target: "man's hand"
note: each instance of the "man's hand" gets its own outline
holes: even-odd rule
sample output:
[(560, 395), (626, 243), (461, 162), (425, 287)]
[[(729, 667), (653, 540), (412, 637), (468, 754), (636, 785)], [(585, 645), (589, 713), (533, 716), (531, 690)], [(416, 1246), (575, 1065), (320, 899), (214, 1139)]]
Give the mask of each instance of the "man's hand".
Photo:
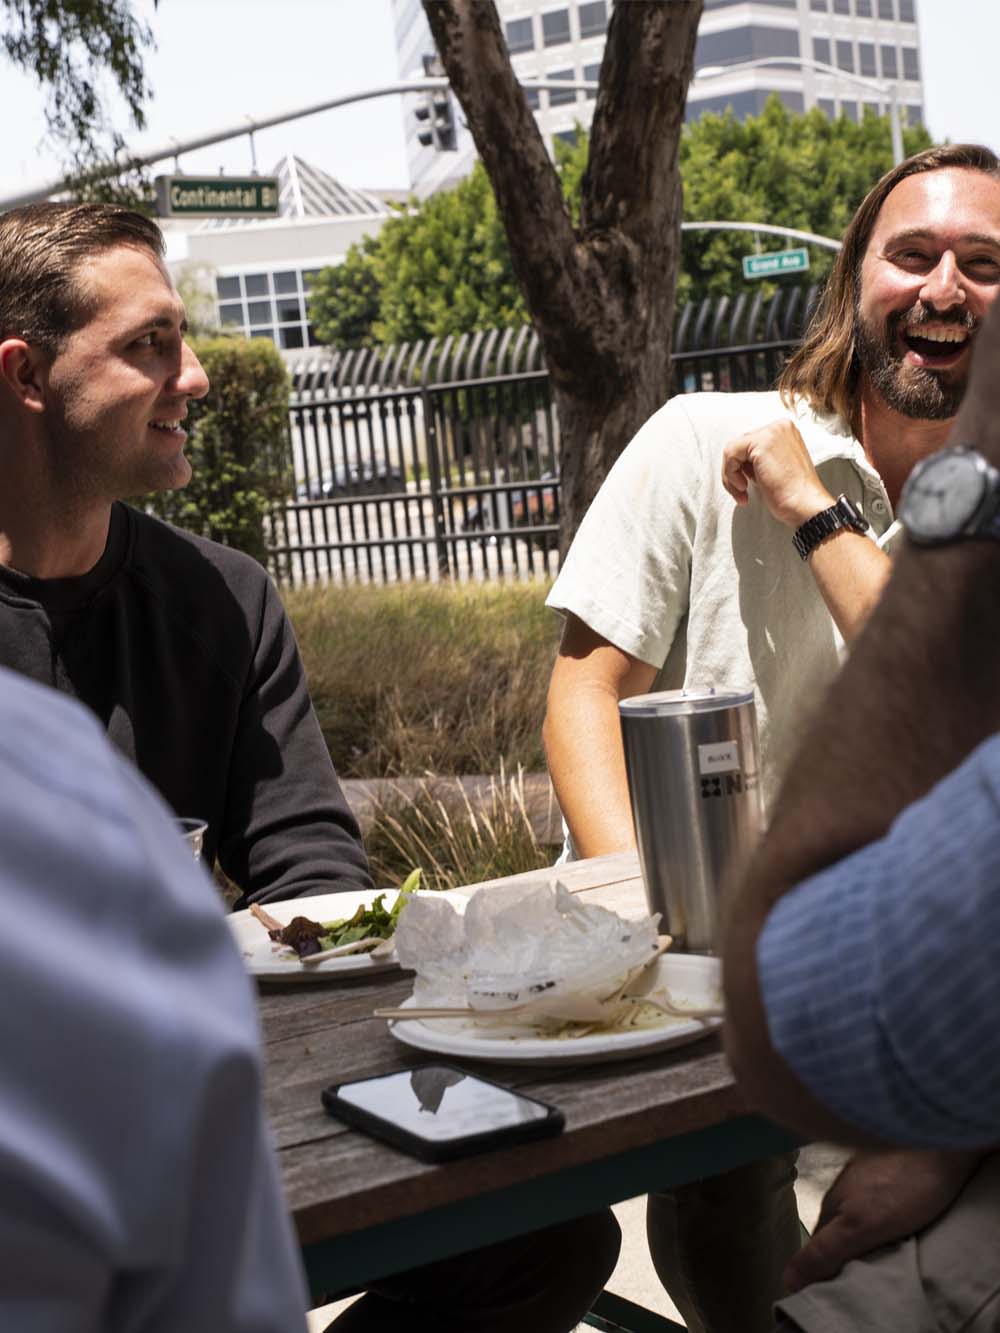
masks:
[(723, 451), (722, 484), (738, 505), (748, 504), (750, 481), (755, 482), (772, 516), (793, 530), (836, 502), (820, 480), (797, 426), (791, 421), (782, 419), (731, 441)]
[(834, 1278), (849, 1261), (920, 1231), (948, 1209), (982, 1159), (984, 1154), (902, 1151), (859, 1152), (848, 1162), (824, 1198), (815, 1233), (784, 1271), (786, 1289), (792, 1293), (811, 1283)]

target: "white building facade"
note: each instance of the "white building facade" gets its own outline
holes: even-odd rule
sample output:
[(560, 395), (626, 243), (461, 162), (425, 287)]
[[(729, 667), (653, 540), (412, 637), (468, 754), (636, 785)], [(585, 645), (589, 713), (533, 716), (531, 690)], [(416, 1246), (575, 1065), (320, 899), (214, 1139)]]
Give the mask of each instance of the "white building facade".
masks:
[[(695, 70), (712, 69), (712, 76), (695, 78), (688, 95), (686, 118), (731, 107), (739, 118), (759, 113), (772, 92), (797, 113), (817, 106), (830, 117), (844, 114), (857, 121), (868, 106), (880, 114), (888, 113), (888, 97), (858, 79), (894, 85), (905, 123), (922, 123), (923, 109), (915, 0), (705, 0), (695, 55)], [(495, 0), (514, 69), (521, 79), (597, 80), (613, 0)], [(413, 190), (420, 198), (455, 183), (471, 170), (476, 150), (455, 106), (459, 127), (457, 152), (440, 152), (420, 144), (414, 111), (418, 98), (403, 97), (407, 151)], [(529, 100), (551, 152), (554, 138), (573, 139), (576, 125), (590, 127), (594, 94), (568, 89), (564, 92), (529, 91)], [(392, 0), (400, 78), (423, 74), (422, 59), (435, 51), (420, 0)], [(836, 67), (840, 74), (821, 73), (806, 67), (737, 68), (746, 62), (776, 57), (810, 60)]]

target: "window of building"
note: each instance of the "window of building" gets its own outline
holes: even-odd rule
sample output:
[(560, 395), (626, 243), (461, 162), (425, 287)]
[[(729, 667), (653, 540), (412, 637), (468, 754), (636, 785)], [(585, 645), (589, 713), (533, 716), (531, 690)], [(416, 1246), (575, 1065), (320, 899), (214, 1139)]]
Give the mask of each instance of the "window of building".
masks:
[(281, 347), (296, 348), (305, 346), (309, 340), (307, 317), (302, 293), (308, 291), (320, 270), (315, 268), (303, 271), (287, 269), (272, 273), (250, 273), (216, 278), (219, 323), (224, 327), (242, 332), (245, 336), (270, 338), (277, 341)]
[(290, 349), (302, 348), (305, 342), (304, 333), (304, 328), (300, 325), (279, 329), (279, 338), (281, 348)]
[(822, 98), (816, 100), (818, 108), (831, 120), (835, 119), (836, 114), (835, 109), (835, 105), (832, 99)]
[(694, 120), (704, 113), (723, 114), (729, 109), (739, 120), (751, 115), (760, 115), (769, 97), (776, 94), (784, 105), (793, 112), (800, 114), (804, 111), (804, 100), (801, 93), (789, 91), (761, 89), (695, 100), (688, 99), (685, 114), (686, 121)]
[(831, 47), (829, 38), (813, 38), (813, 59), (821, 63), (831, 64)]
[(909, 125), (919, 126), (924, 124), (922, 104), (912, 104), (905, 107), (906, 119)]
[[(600, 77), (600, 71), (601, 67), (600, 63), (584, 65), (583, 76), (586, 81), (598, 82)], [(587, 99), (594, 99), (596, 96), (596, 91), (589, 91), (585, 94)]]
[(281, 294), (296, 293), (299, 289), (299, 276), (297, 272), (293, 271), (276, 272), (273, 276), (274, 280), (274, 289), (277, 294)]
[(267, 338), (274, 341), (275, 333), (274, 329), (269, 327), (253, 330), (249, 333), (250, 338)]
[(837, 67), (842, 70), (853, 73), (855, 69), (854, 58), (853, 43), (849, 41), (837, 40), (836, 45), (836, 58)]
[(578, 138), (577, 131), (574, 129), (556, 132), (553, 136), (553, 138), (571, 146), (575, 146)]
[(240, 298), (242, 294), (238, 277), (226, 277), (216, 279), (217, 294), (220, 301)]
[[(576, 90), (556, 91), (551, 89), (548, 94), (550, 107), (561, 105), (574, 102), (578, 96)], [(545, 77), (554, 80), (575, 80), (575, 71), (571, 69), (548, 72)]]
[(811, 10), (816, 12), (827, 13), (828, 11), (828, 0), (811, 0)]
[(578, 15), (581, 39), (599, 35), (605, 32), (607, 28), (607, 10), (605, 0), (594, 0), (588, 3), (581, 3), (578, 8)]
[(902, 51), (904, 78), (908, 80), (919, 80), (920, 76), (919, 69), (919, 60), (917, 48), (904, 47)]
[(877, 75), (875, 47), (873, 43), (859, 42), (858, 48), (860, 75), (873, 77)]
[(270, 300), (259, 300), (257, 301), (249, 301), (247, 305), (248, 320), (249, 326), (259, 326), (273, 322), (272, 306)]
[(536, 111), (540, 108), (540, 94), (537, 88), (525, 87), (524, 90), (528, 106), (531, 110)]
[(542, 14), (543, 45), (547, 47), (566, 43), (570, 40), (569, 9), (561, 9)]
[(515, 54), (521, 52), (532, 50), (534, 45), (532, 19), (529, 17), (511, 20), (506, 23), (506, 39), (509, 52)]
[(696, 42), (695, 68), (710, 65), (735, 63), (743, 60), (776, 56), (800, 56), (799, 33), (793, 29), (780, 29), (746, 25), (714, 33), (699, 35)]
[(878, 0), (878, 17), (883, 20), (892, 21), (896, 19), (894, 0)]
[(897, 55), (895, 47), (890, 45), (881, 45), (881, 67), (883, 77), (890, 78), (896, 78), (898, 74)]
[(841, 114), (847, 117), (852, 121), (856, 123), (858, 120), (858, 105), (856, 101), (850, 100), (841, 100), (840, 106), (841, 108)]
[(834, 14), (846, 15), (850, 15), (850, 5), (849, 0), (833, 0), (833, 10)]
[(858, 18), (871, 18), (873, 14), (872, 5), (872, 0), (855, 0), (855, 11)]
[(899, 15), (900, 21), (907, 22), (916, 22), (914, 0), (899, 0)]
[(251, 274), (244, 276), (245, 292), (248, 297), (252, 297), (267, 296), (270, 291), (267, 274)]
[(304, 318), (302, 304), (298, 297), (285, 296), (276, 301), (277, 319), (278, 323), (302, 323)]
[[(225, 326), (242, 326), (244, 322), (243, 302), (224, 303), (219, 303), (219, 315), (221, 324)], [(235, 282), (238, 288), (238, 279), (229, 280)]]

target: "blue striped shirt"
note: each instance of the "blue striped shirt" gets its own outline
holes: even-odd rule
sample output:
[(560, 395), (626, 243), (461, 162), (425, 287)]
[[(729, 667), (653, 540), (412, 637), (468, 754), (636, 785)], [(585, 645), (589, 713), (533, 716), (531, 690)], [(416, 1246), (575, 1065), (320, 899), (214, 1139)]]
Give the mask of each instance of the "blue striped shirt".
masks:
[(886, 836), (797, 886), (772, 910), (758, 941), (757, 962), (771, 1039), (777, 1051), (815, 1098), (850, 1124), (899, 1145), (960, 1149), (992, 1145), (1000, 1138), (1000, 733), (982, 744), (961, 766), (899, 816)]

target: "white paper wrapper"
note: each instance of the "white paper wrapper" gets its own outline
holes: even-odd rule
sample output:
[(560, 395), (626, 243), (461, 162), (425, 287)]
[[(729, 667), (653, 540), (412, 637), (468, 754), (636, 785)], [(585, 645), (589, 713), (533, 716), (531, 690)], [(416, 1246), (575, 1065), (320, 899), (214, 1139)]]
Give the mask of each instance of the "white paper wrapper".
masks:
[(464, 1007), (485, 1011), (530, 1006), (530, 1016), (559, 1022), (574, 1019), (593, 1022), (610, 996), (614, 997), (634, 970), (642, 967), (656, 955), (658, 916), (627, 921), (607, 909), (582, 902), (560, 885), (539, 881), (484, 890), (474, 895), (462, 917), (445, 900), (419, 896), (407, 904), (395, 933), (396, 951), (402, 965), (418, 972), (413, 997), (421, 1006)]

